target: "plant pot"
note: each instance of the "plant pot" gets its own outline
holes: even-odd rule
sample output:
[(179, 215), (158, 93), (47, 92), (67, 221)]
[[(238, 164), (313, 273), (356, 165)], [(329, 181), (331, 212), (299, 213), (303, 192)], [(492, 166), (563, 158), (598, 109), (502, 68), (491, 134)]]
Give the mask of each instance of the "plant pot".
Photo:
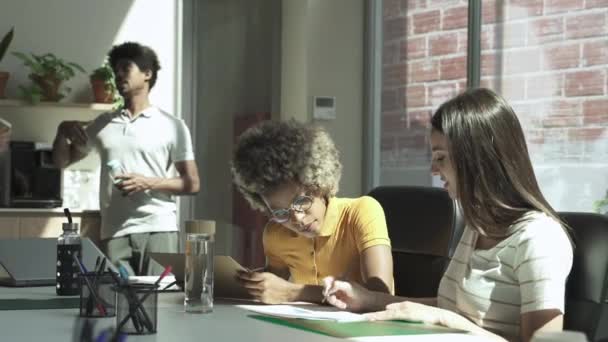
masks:
[(94, 102), (99, 103), (114, 103), (114, 92), (108, 89), (107, 83), (103, 80), (97, 79), (91, 79), (90, 81), (93, 92)]
[(0, 71), (0, 99), (6, 98), (5, 97), (5, 91), (6, 87), (10, 74), (11, 73), (7, 72)]
[(41, 101), (49, 101), (56, 102), (63, 98), (63, 95), (59, 93), (59, 91), (62, 81), (53, 75), (46, 75), (42, 76), (30, 74), (30, 78), (41, 90)]

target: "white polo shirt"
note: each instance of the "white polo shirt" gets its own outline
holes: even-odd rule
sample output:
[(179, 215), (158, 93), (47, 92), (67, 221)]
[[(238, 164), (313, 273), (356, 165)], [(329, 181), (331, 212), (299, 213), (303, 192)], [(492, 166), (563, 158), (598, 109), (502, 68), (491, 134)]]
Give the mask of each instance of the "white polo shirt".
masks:
[(101, 239), (106, 239), (136, 233), (177, 231), (177, 222), (175, 197), (166, 192), (152, 191), (139, 192), (126, 198), (113, 184), (109, 174), (109, 169), (106, 165), (109, 160), (118, 160), (126, 173), (136, 173), (148, 177), (170, 178), (175, 176), (172, 166), (176, 162), (194, 159), (191, 137), (188, 128), (182, 120), (162, 111), (155, 107), (149, 107), (134, 119), (131, 119), (126, 111), (120, 111), (104, 113), (97, 117), (86, 129), (89, 138), (88, 149), (95, 149), (99, 152), (101, 160), (100, 189)]

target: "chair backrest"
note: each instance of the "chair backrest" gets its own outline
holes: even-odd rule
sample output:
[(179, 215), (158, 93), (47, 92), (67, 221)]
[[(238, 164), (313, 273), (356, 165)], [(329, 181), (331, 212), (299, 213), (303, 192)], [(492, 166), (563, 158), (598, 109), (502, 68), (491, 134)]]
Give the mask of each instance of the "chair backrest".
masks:
[(463, 223), (456, 204), (444, 189), (430, 187), (412, 186), (381, 186), (372, 190), (369, 195), (377, 200), (383, 208), (386, 216), (389, 235), (391, 239), (394, 267), (395, 291), (397, 295), (413, 297), (432, 297), (437, 295), (439, 283), (463, 231)]
[(560, 217), (573, 229), (575, 244), (573, 266), (567, 282), (566, 291), (566, 304), (564, 325), (565, 329), (585, 332), (590, 341), (608, 340), (608, 216), (593, 213), (571, 212), (559, 212)]

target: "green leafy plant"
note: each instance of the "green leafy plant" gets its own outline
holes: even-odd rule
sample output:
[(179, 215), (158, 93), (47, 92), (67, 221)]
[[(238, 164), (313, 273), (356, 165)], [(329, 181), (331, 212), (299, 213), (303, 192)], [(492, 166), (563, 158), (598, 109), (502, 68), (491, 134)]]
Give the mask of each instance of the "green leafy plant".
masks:
[(14, 28), (10, 28), (12, 29), (3, 37), (2, 41), (0, 41), (0, 62), (1, 62), (7, 51), (9, 46), (12, 41), (14, 34)]
[(25, 66), (30, 68), (29, 78), (34, 83), (27, 87), (20, 85), (20, 89), (24, 98), (29, 101), (35, 103), (41, 100), (54, 101), (59, 101), (72, 90), (68, 87), (61, 87), (62, 83), (74, 77), (77, 71), (85, 73), (85, 70), (79, 65), (75, 63), (66, 61), (50, 53), (38, 55), (32, 53), (26, 54), (19, 52), (12, 53), (23, 62)]
[(90, 75), (90, 79), (94, 94), (95, 102), (108, 103), (113, 103), (117, 106), (122, 106), (122, 97), (118, 93), (115, 81), (114, 73), (107, 61), (99, 67), (93, 70)]
[(595, 212), (600, 213), (608, 212), (608, 192), (607, 190), (605, 197), (602, 199), (598, 200), (594, 202), (594, 210)]

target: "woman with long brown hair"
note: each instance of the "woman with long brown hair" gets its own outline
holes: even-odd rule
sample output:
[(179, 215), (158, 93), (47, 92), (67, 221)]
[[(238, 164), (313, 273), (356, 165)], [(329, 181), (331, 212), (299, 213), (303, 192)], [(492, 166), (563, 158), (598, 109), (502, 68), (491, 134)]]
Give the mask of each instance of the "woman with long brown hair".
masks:
[(415, 320), (465, 330), (497, 340), (518, 340), (529, 341), (536, 331), (561, 330), (563, 325), (565, 282), (572, 265), (572, 244), (567, 229), (541, 193), (530, 160), (522, 128), (513, 110), (504, 99), (488, 89), (475, 89), (466, 92), (441, 105), (431, 119), (432, 172), (440, 176), (451, 197), (459, 201), (466, 225), (465, 230), (453, 257), (440, 283), (437, 298), (404, 298), (369, 291), (355, 284), (336, 280), (330, 277), (325, 279), (325, 294), (329, 303), (341, 308), (356, 311), (382, 311), (366, 314), (370, 320), (399, 319)]

